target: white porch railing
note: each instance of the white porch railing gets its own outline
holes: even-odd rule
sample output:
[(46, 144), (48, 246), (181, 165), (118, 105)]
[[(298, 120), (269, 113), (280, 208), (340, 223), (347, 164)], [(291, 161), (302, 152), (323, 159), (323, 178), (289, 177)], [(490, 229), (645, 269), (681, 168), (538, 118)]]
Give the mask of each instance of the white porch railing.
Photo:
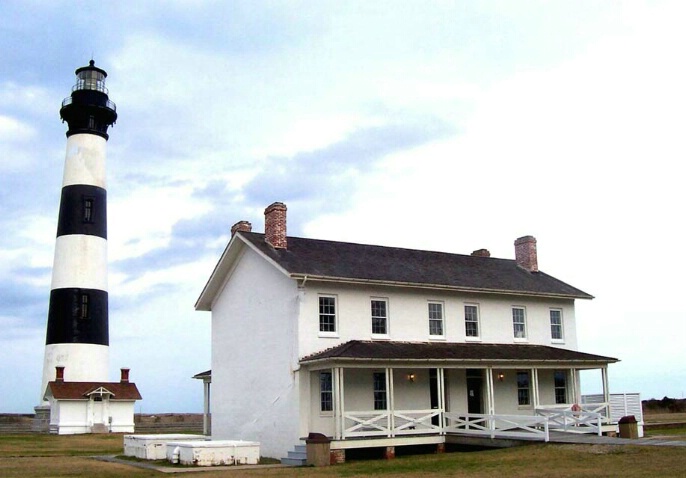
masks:
[(393, 424), (393, 434), (398, 435), (442, 433), (442, 427), (438, 424), (433, 424), (432, 421), (440, 422), (441, 410), (435, 409), (419, 410), (394, 411), (392, 418)]
[(602, 424), (609, 421), (606, 415), (604, 416), (600, 411), (608, 414), (608, 403), (581, 406), (570, 406), (566, 405), (562, 406), (553, 406), (537, 407), (535, 411), (537, 415), (544, 417), (548, 420), (549, 428), (568, 432), (591, 433), (602, 435)]
[[(386, 411), (352, 411), (343, 413), (344, 423), (342, 437), (344, 439), (350, 437), (385, 436), (391, 436), (390, 412)], [(349, 426), (350, 421), (352, 424)]]
[(438, 434), (442, 432), (441, 425), (431, 423), (435, 421), (440, 423), (441, 410), (430, 409), (428, 410), (395, 410), (392, 414), (387, 411), (353, 411), (344, 413), (344, 429), (342, 434), (343, 438), (352, 437), (383, 436), (393, 437), (397, 435), (432, 434)]
[(522, 438), (549, 441), (549, 434), (548, 419), (543, 416), (515, 415), (462, 414), (446, 412), (444, 415), (445, 423), (444, 431), (448, 433), (452, 432), (462, 434), (485, 436), (492, 438)]

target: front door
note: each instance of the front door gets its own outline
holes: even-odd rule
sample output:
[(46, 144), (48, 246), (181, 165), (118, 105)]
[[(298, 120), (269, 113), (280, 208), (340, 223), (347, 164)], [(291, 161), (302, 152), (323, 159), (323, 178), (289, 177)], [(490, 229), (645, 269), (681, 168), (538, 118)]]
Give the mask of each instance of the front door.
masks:
[(467, 387), (467, 406), (469, 414), (483, 414), (483, 371), (479, 369), (467, 369), (466, 377)]

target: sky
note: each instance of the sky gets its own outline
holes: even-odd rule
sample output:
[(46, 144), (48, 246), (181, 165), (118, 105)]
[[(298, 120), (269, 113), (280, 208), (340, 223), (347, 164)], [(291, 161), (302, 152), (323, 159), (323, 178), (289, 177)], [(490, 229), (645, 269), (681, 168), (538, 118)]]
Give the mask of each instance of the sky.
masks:
[[(144, 398), (135, 412), (202, 412), (202, 383), (190, 377), (210, 368), (210, 314), (193, 310), (195, 302), (229, 239), (231, 224), (248, 219), (257, 233), (263, 231), (263, 209), (276, 200), (288, 204), (288, 235), (468, 254), (484, 247), (495, 257), (514, 259), (514, 239), (527, 234), (537, 237), (539, 269), (597, 297), (576, 302), (578, 349), (621, 359), (609, 368), (610, 392), (641, 392), (642, 398), (683, 397), (686, 392), (686, 312), (680, 298), (685, 284), (684, 177), (686, 114), (686, 63), (684, 59), (686, 3), (679, 1), (325, 1), (4, 1), (0, 3), (0, 363), (0, 412), (31, 413), (39, 401), (51, 274), (66, 140), (58, 109), (75, 82), (74, 70), (92, 59), (108, 72), (107, 85), (119, 115), (107, 145), (108, 230), (111, 380), (117, 380), (119, 367), (128, 367)], [(600, 392), (600, 380), (582, 378), (582, 392)]]

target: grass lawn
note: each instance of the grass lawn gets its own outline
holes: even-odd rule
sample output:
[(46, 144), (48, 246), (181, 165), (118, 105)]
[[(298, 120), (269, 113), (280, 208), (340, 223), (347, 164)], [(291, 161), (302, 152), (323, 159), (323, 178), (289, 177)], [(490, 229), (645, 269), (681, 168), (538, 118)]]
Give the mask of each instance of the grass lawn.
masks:
[[(448, 453), (440, 455), (420, 455), (400, 457), (390, 461), (380, 460), (360, 461), (322, 468), (287, 468), (256, 470), (212, 471), (189, 475), (204, 478), (232, 476), (261, 477), (348, 477), (381, 476), (390, 478), (403, 477), (554, 477), (587, 477), (610, 476), (635, 477), (686, 477), (686, 449), (678, 447), (620, 446), (596, 445), (559, 445), (537, 444), (523, 447), (466, 453)], [(158, 472), (125, 465), (101, 462), (88, 457), (88, 455), (122, 454), (122, 435), (94, 435), (62, 436), (32, 435), (0, 435), (0, 476), (8, 478), (19, 477), (139, 477), (164, 476)]]

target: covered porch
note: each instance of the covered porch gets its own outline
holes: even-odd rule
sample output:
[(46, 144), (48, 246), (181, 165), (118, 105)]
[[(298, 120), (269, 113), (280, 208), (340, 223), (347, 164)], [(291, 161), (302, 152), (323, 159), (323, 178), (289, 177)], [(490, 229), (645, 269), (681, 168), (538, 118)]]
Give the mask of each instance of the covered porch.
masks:
[[(616, 359), (550, 347), (533, 345), (454, 343), (413, 343), (353, 341), (301, 360), (303, 370), (309, 373), (310, 392), (307, 431), (321, 433), (333, 438), (332, 447), (374, 446), (361, 442), (441, 443), (446, 435), (467, 435), (494, 438), (548, 440), (549, 429), (600, 434), (609, 422), (609, 390), (607, 366)], [(605, 401), (588, 405), (581, 405), (579, 371), (600, 368)]]

